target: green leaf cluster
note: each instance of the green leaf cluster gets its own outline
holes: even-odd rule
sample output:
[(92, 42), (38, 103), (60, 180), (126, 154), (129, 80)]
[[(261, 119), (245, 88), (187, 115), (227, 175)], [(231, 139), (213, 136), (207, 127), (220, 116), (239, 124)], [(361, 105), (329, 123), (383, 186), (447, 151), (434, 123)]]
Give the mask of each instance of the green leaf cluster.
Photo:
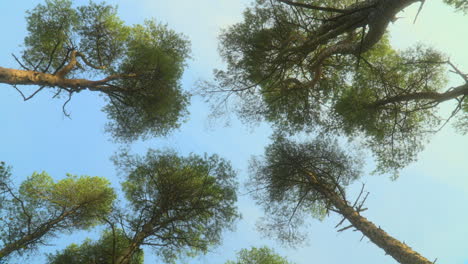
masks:
[(119, 159), (117, 163), (128, 170), (127, 181), (123, 183), (123, 189), (132, 209), (127, 219), (136, 232), (143, 229), (140, 233), (145, 237), (141, 244), (160, 244), (165, 245), (154, 249), (167, 262), (173, 262), (180, 254), (193, 255), (201, 252), (206, 253), (208, 248), (220, 243), (222, 231), (227, 228), (232, 228), (235, 220), (239, 217), (235, 203), (237, 199), (236, 190), (235, 173), (228, 162), (215, 155), (202, 157), (195, 155), (180, 157), (172, 152), (162, 152), (150, 150), (144, 158), (131, 156)]
[(267, 247), (256, 248), (255, 246), (250, 249), (243, 249), (237, 253), (237, 261), (228, 261), (224, 264), (294, 264), (290, 262), (285, 258), (277, 254), (271, 249)]
[[(131, 242), (120, 229), (116, 229), (113, 231), (107, 230), (103, 232), (101, 238), (97, 241), (93, 241), (87, 238), (81, 245), (73, 244), (70, 245), (62, 251), (58, 251), (54, 254), (48, 254), (47, 264), (75, 264), (88, 263), (111, 264), (115, 263), (115, 257), (121, 254), (125, 248), (128, 248)], [(141, 249), (132, 256), (129, 264), (143, 264), (144, 260), (144, 255)]]
[(464, 0), (443, 0), (443, 2), (454, 7), (456, 9), (462, 11), (466, 13), (468, 10), (468, 1)]
[(180, 80), (190, 52), (190, 43), (185, 37), (153, 21), (146, 21), (144, 25), (127, 26), (118, 18), (116, 8), (105, 4), (91, 2), (87, 5), (74, 7), (71, 0), (49, 0), (29, 11), (27, 18), (29, 35), (25, 38), (22, 59), (27, 69), (58, 75), (70, 61), (72, 52), (77, 52), (77, 66), (71, 68), (71, 72), (66, 72), (64, 77), (90, 80), (94, 78), (105, 80), (101, 86), (67, 88), (57, 87), (55, 97), (63, 93), (71, 94), (86, 89), (99, 92), (106, 98), (107, 104), (103, 109), (110, 119), (106, 129), (118, 141), (131, 141), (140, 137), (164, 135), (179, 127), (187, 113), (186, 109), (189, 102), (189, 94), (182, 90)]
[(1, 177), (0, 184), (2, 205), (0, 209), (0, 249), (2, 253), (8, 255), (15, 252), (19, 254), (34, 249), (39, 245), (46, 242), (48, 238), (65, 231), (69, 232), (79, 229), (87, 229), (102, 223), (102, 219), (111, 212), (116, 195), (108, 180), (98, 177), (69, 175), (65, 178), (56, 182), (46, 172), (34, 173), (24, 181), (16, 192), (9, 180), (10, 174), (8, 168), (2, 163), (0, 170)]
[[(437, 102), (419, 99), (398, 99), (402, 96), (441, 92), (447, 82), (445, 77), (447, 58), (432, 48), (421, 45), (402, 51), (395, 50), (390, 45), (387, 34), (363, 54), (336, 54), (326, 58), (317, 65), (317, 59), (324, 50), (359, 41), (367, 36), (363, 32), (355, 31), (344, 33), (317, 46), (312, 44), (315, 40), (314, 36), (327, 24), (326, 12), (304, 8), (293, 8), (284, 4), (258, 0), (255, 5), (245, 11), (243, 21), (225, 30), (220, 37), (221, 44), (220, 53), (227, 63), (227, 69), (215, 71), (215, 85), (208, 85), (207, 90), (217, 86), (219, 90), (236, 94), (240, 100), (236, 100), (236, 109), (240, 117), (247, 122), (269, 121), (279, 130), (293, 134), (303, 132), (321, 132), (356, 139), (372, 150), (378, 163), (377, 172), (397, 171), (414, 160), (433, 128), (437, 126), (442, 118), (437, 115)], [(336, 8), (343, 8), (351, 5), (353, 1), (335, 1), (324, 3), (316, 1), (303, 1), (308, 4)], [(226, 93), (220, 93), (220, 100), (226, 100)], [(384, 103), (391, 98), (395, 100)]]
[(114, 74), (125, 72), (135, 74), (140, 77), (119, 80), (116, 85), (122, 87), (128, 87), (129, 91), (128, 96), (121, 97), (117, 100), (111, 98), (109, 104), (103, 108), (112, 121), (108, 124), (107, 129), (114, 137), (125, 140), (131, 140), (150, 135), (165, 135), (178, 126), (188, 113), (186, 109), (189, 103), (189, 94), (181, 90), (180, 81), (189, 51), (189, 42), (180, 35), (163, 25), (159, 25), (152, 21), (146, 21), (145, 25), (135, 25), (131, 30), (126, 42), (126, 54), (122, 59)]
[(306, 238), (302, 229), (306, 224), (306, 219), (311, 216), (321, 220), (328, 214), (329, 202), (323, 195), (314, 189), (310, 176), (314, 177), (322, 184), (333, 186), (333, 190), (345, 196), (345, 188), (361, 176), (361, 168), (362, 162), (357, 153), (343, 151), (339, 146), (338, 142), (326, 137), (321, 137), (307, 142), (297, 143), (280, 135), (276, 135), (270, 145), (266, 148), (264, 156), (251, 159), (250, 170), (251, 176), (247, 187), (253, 194), (253, 198), (263, 207), (267, 216), (262, 221), (258, 228), (267, 235), (278, 238), (281, 242), (292, 245), (302, 242)]

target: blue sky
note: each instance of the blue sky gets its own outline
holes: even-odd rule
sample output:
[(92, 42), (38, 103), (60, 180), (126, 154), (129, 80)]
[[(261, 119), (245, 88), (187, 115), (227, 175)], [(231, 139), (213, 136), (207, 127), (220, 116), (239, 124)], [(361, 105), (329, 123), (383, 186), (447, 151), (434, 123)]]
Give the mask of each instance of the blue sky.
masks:
[[(401, 176), (396, 182), (385, 176), (365, 175), (350, 190), (357, 193), (362, 181), (370, 193), (367, 204), (368, 210), (363, 215), (428, 258), (437, 259), (437, 263), (468, 263), (468, 159), (466, 154), (468, 138), (456, 133), (449, 125), (434, 137), (419, 156), (419, 160), (402, 171)], [(120, 146), (112, 143), (103, 131), (106, 118), (100, 111), (104, 103), (97, 94), (86, 92), (76, 95), (68, 106), (72, 119), (65, 118), (61, 109), (64, 100), (53, 100), (50, 93), (43, 93), (25, 103), (13, 88), (0, 83), (0, 159), (13, 166), (15, 181), (20, 182), (34, 171), (46, 171), (58, 180), (68, 173), (104, 176), (111, 179), (117, 189), (120, 180), (109, 159)], [(129, 24), (142, 23), (144, 19), (153, 18), (186, 35), (192, 42), (192, 58), (183, 78), (183, 87), (188, 90), (193, 89), (197, 81), (211, 78), (212, 69), (223, 65), (217, 53), (217, 35), (221, 29), (241, 19), (242, 11), (251, 1), (225, 0), (179, 0), (175, 1), (153, 0), (114, 0), (107, 3), (118, 5), (121, 18)], [(236, 252), (243, 248), (266, 245), (274, 247), (278, 252), (298, 264), (395, 263), (388, 255), (364, 238), (360, 243), (361, 234), (350, 231), (337, 233), (334, 228), (340, 217), (332, 216), (322, 221), (308, 219), (308, 245), (294, 249), (283, 248), (273, 241), (263, 238), (255, 229), (255, 223), (263, 214), (246, 195), (240, 195), (239, 206), (243, 216), (235, 232), (226, 233), (223, 245), (213, 249), (210, 254), (185, 261), (196, 264), (217, 264), (233, 258)], [(180, 130), (167, 137), (134, 143), (131, 148), (133, 153), (145, 153), (147, 148), (172, 148), (184, 155), (191, 153), (216, 153), (230, 160), (238, 171), (241, 184), (247, 177), (247, 162), (251, 155), (261, 155), (271, 133), (267, 125), (252, 128), (246, 127), (233, 118), (229, 127), (223, 126), (223, 122), (213, 125), (208, 120), (208, 108), (201, 98), (193, 98), (190, 119)], [(418, 5), (413, 6), (397, 16), (401, 17), (389, 28), (394, 46), (404, 48), (418, 42), (428, 43), (448, 54), (453, 62), (468, 73), (468, 26), (468, 17), (454, 12), (439, 1), (427, 1), (416, 23), (412, 24)], [(17, 67), (10, 53), (18, 53), (25, 34), (25, 11), (44, 1), (0, 1), (2, 40), (0, 44), (0, 67)], [(56, 246), (42, 248), (41, 253), (60, 249), (72, 242), (76, 243), (93, 234), (81, 232), (62, 236), (50, 242)], [(155, 263), (155, 257), (147, 249), (145, 263)], [(39, 254), (29, 259), (31, 263), (42, 263), (44, 258)], [(455, 75), (451, 77), (449, 86), (461, 84)], [(23, 259), (13, 259), (12, 263), (20, 263)], [(89, 1), (74, 1), (83, 5)], [(447, 113), (451, 110), (444, 107), (443, 112)], [(369, 159), (368, 168), (373, 165)]]

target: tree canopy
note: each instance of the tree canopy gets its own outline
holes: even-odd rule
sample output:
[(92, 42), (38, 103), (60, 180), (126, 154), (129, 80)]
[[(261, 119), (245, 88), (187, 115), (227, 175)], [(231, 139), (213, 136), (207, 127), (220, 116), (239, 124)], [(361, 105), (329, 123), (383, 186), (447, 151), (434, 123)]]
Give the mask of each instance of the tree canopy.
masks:
[(60, 232), (90, 228), (102, 222), (102, 218), (107, 216), (111, 211), (114, 200), (116, 196), (113, 189), (109, 185), (109, 180), (99, 177), (69, 175), (65, 178), (56, 182), (46, 173), (34, 173), (20, 185), (19, 189), (15, 190), (11, 183), (9, 168), (3, 162), (0, 166), (0, 194), (2, 203), (0, 209), (0, 258), (5, 258), (13, 254), (22, 254), (35, 249)]
[[(117, 141), (131, 141), (140, 137), (165, 135), (180, 125), (187, 113), (186, 109), (190, 95), (181, 89), (180, 80), (190, 51), (189, 42), (185, 37), (151, 20), (146, 21), (144, 25), (127, 26), (118, 18), (116, 8), (103, 3), (99, 4), (91, 2), (87, 5), (74, 7), (71, 0), (47, 0), (44, 4), (39, 4), (27, 14), (28, 33), (24, 41), (24, 48), (20, 58), (14, 57), (23, 69), (19, 70), (0, 67), (0, 82), (12, 85), (20, 92), (24, 100), (29, 100), (44, 89), (52, 91), (54, 97), (67, 97), (65, 104), (69, 102), (73, 94), (85, 91), (95, 91), (104, 96), (108, 103), (102, 108), (110, 120), (106, 128)], [(39, 87), (27, 96), (19, 86), (34, 85)]]
[(221, 243), (221, 235), (224, 230), (233, 228), (233, 223), (239, 216), (235, 203), (237, 199), (236, 190), (235, 173), (228, 162), (215, 155), (202, 157), (195, 155), (181, 157), (170, 151), (164, 152), (150, 150), (145, 157), (124, 155), (116, 160), (117, 164), (125, 170), (126, 180), (123, 184), (123, 189), (130, 206), (129, 210), (124, 210), (117, 218), (116, 223), (124, 223), (126, 235), (133, 242), (117, 259), (117, 263), (125, 263), (141, 246), (146, 245), (152, 246), (157, 254), (167, 262), (171, 263), (180, 255), (193, 255), (197, 253), (205, 253), (210, 247)]
[[(130, 246), (131, 241), (127, 239), (123, 231), (119, 229), (112, 231), (103, 231), (101, 238), (99, 240), (94, 242), (89, 239), (85, 240), (81, 245), (73, 244), (66, 247), (63, 251), (52, 254), (48, 254), (48, 264), (76, 264), (89, 263), (110, 264), (114, 264), (117, 256), (119, 256), (124, 250)], [(134, 253), (129, 263), (132, 264), (143, 264), (144, 256), (141, 249)]]
[(263, 208), (267, 216), (263, 220), (260, 229), (268, 235), (277, 238), (284, 243), (293, 245), (302, 242), (305, 238), (301, 228), (306, 222), (309, 215), (321, 219), (326, 216), (331, 207), (329, 199), (312, 187), (308, 178), (308, 172), (315, 172), (322, 183), (329, 184), (345, 197), (345, 187), (361, 176), (361, 161), (355, 153), (348, 153), (340, 149), (337, 142), (329, 138), (319, 138), (309, 142), (297, 143), (281, 136), (276, 136), (271, 144), (266, 148), (264, 157), (256, 157), (251, 160), (250, 171), (251, 177), (247, 185), (257, 203)]
[(292, 262), (287, 261), (287, 259), (277, 254), (271, 249), (267, 247), (256, 248), (255, 246), (250, 249), (243, 249), (237, 253), (238, 257), (236, 261), (228, 261), (224, 264), (282, 264), (292, 264)]
[(330, 212), (335, 212), (344, 217), (336, 227), (341, 226), (346, 220), (351, 224), (338, 230), (342, 231), (352, 228), (359, 231), (372, 242), (401, 264), (428, 264), (433, 263), (405, 244), (391, 236), (379, 227), (359, 214), (366, 209), (362, 207), (367, 197), (361, 192), (353, 204), (349, 201), (346, 192), (346, 186), (360, 176), (358, 163), (353, 155), (345, 152), (335, 143), (322, 138), (310, 142), (298, 143), (279, 137), (266, 149), (264, 157), (256, 160), (252, 163), (252, 173), (251, 188), (253, 188), (254, 197), (267, 213), (265, 217), (266, 221), (262, 227), (263, 231), (278, 238), (283, 242), (292, 243), (300, 242), (304, 237), (301, 227), (306, 222), (307, 216), (313, 216), (320, 219), (326, 216)]
[[(203, 93), (217, 104), (218, 100), (225, 102), (229, 96), (233, 95), (241, 99), (234, 107), (243, 119), (250, 122), (265, 121), (271, 122), (278, 129), (292, 134), (303, 131), (347, 136), (351, 139), (361, 138), (364, 145), (372, 150), (378, 162), (378, 172), (397, 171), (414, 160), (429, 136), (448, 119), (458, 114), (462, 123), (466, 120), (466, 96), (468, 92), (468, 83), (465, 75), (444, 55), (430, 47), (419, 45), (404, 51), (395, 50), (390, 45), (386, 31), (388, 24), (395, 19), (397, 13), (420, 0), (395, 1), (382, 0), (364, 1), (273, 1), (257, 0), (253, 6), (245, 11), (243, 21), (228, 28), (220, 36), (220, 54), (227, 63), (227, 70), (215, 70), (215, 82), (202, 85)], [(464, 78), (461, 86), (445, 89), (447, 68)], [(452, 116), (448, 117), (439, 116), (437, 106), (446, 101), (452, 101), (456, 103)], [(446, 1), (459, 7), (466, 6), (466, 1)]]
[[(355, 201), (349, 200), (348, 187), (362, 176), (362, 158), (352, 147), (342, 148), (344, 137), (371, 150), (377, 161), (377, 171), (395, 173), (413, 161), (431, 135), (443, 128), (452, 118), (457, 119), (456, 127), (463, 133), (468, 133), (468, 76), (451, 58), (431, 47), (420, 43), (404, 51), (391, 47), (388, 26), (398, 19), (397, 14), (417, 2), (423, 8), (424, 0), (256, 0), (244, 13), (243, 21), (226, 29), (220, 36), (220, 53), (227, 63), (227, 70), (215, 70), (215, 82), (202, 84), (203, 95), (222, 103), (234, 96), (234, 108), (244, 121), (252, 123), (268, 121), (277, 129), (264, 155), (253, 158), (250, 164), (250, 179), (246, 187), (266, 213), (259, 227), (266, 234), (290, 245), (302, 242), (306, 237), (303, 228), (311, 217), (321, 220), (334, 213), (343, 218), (336, 226), (339, 232), (351, 229), (359, 232), (400, 264), (434, 264), (426, 258), (361, 215), (367, 197), (363, 186)], [(69, 175), (57, 182), (46, 173), (34, 173), (15, 188), (11, 180), (10, 168), (0, 161), (0, 262), (32, 252), (61, 233), (101, 226), (101, 236), (47, 255), (49, 264), (81, 263), (140, 264), (144, 262), (144, 249), (150, 248), (166, 263), (174, 264), (182, 257), (206, 253), (214, 246), (221, 244), (223, 231), (232, 230), (240, 215), (236, 206), (236, 173), (229, 162), (217, 156), (191, 154), (184, 157), (171, 150), (149, 150), (144, 157), (123, 152), (113, 159), (122, 172), (122, 203), (114, 203), (116, 195), (108, 180), (98, 177)], [(44, 91), (51, 91), (52, 97), (64, 99), (64, 114), (68, 115), (65, 107), (75, 93), (93, 91), (103, 96), (107, 104), (102, 108), (110, 120), (106, 127), (115, 140), (125, 142), (167, 134), (178, 127), (186, 116), (190, 93), (182, 91), (180, 81), (190, 50), (187, 38), (154, 21), (147, 21), (142, 25), (128, 26), (119, 18), (115, 7), (100, 2), (76, 7), (71, 0), (46, 0), (27, 13), (28, 31), (20, 57), (13, 56), (22, 69), (0, 68), (0, 83), (9, 84), (18, 91), (25, 101)], [(224, 264), (291, 264), (288, 260), (266, 247), (239, 250), (236, 259)], [(441, 0), (461, 12), (468, 12), (468, 0)], [(461, 84), (446, 89), (449, 71), (461, 78)], [(437, 108), (443, 104), (453, 108), (449, 116), (441, 116)], [(294, 140), (297, 134), (309, 138), (301, 142)], [(26, 95), (27, 87), (35, 88)]]
[(35, 173), (21, 184), (17, 193), (9, 182), (9, 168), (2, 163), (0, 165), (0, 191), (1, 209), (0, 258), (6, 257), (13, 253), (21, 254), (27, 250), (35, 249), (49, 238), (61, 232), (92, 227), (98, 224), (106, 224), (106, 229), (98, 241), (87, 240), (80, 245), (72, 244), (63, 251), (48, 255), (49, 263), (142, 263), (143, 257), (142, 246), (150, 246), (166, 263), (174, 263), (179, 256), (193, 256), (199, 253), (206, 253), (209, 248), (220, 244), (223, 231), (234, 228), (235, 220), (240, 217), (235, 204), (237, 200), (235, 174), (229, 163), (216, 155), (202, 157), (194, 154), (187, 157), (181, 157), (170, 151), (165, 152), (150, 150), (145, 157), (132, 156), (125, 153), (114, 159), (125, 175), (125, 180), (122, 185), (128, 203), (118, 205), (113, 203), (115, 195), (107, 180), (97, 177), (83, 176), (79, 177), (71, 175), (54, 183), (53, 179), (45, 173)]

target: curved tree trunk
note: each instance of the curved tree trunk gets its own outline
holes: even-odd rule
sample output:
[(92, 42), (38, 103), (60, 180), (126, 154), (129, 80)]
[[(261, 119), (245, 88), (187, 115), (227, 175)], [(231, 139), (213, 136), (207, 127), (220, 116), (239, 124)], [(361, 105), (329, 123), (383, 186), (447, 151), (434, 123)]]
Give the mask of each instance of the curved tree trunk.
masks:
[(336, 208), (338, 212), (350, 222), (354, 228), (358, 230), (375, 244), (382, 249), (389, 255), (393, 257), (397, 261), (402, 264), (433, 264), (433, 262), (425, 258), (405, 244), (394, 238), (361, 215), (351, 206), (344, 200), (338, 194), (329, 184), (322, 182), (312, 173), (308, 173), (310, 183), (315, 190), (325, 196), (328, 201)]

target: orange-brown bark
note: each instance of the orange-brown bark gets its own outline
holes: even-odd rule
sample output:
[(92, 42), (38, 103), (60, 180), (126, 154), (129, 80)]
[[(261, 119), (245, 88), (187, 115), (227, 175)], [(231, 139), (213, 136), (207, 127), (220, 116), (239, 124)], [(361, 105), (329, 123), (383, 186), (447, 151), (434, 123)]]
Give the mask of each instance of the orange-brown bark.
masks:
[(67, 68), (63, 67), (65, 71), (61, 71), (56, 74), (52, 74), (34, 71), (22, 70), (0, 67), (0, 83), (3, 83), (13, 85), (34, 85), (50, 87), (58, 87), (67, 88), (74, 92), (86, 89), (105, 92), (110, 91), (124, 91), (124, 89), (122, 88), (109, 85), (109, 82), (120, 79), (129, 78), (135, 78), (137, 74), (117, 75), (112, 75), (100, 80), (76, 79), (71, 79), (65, 78)]

